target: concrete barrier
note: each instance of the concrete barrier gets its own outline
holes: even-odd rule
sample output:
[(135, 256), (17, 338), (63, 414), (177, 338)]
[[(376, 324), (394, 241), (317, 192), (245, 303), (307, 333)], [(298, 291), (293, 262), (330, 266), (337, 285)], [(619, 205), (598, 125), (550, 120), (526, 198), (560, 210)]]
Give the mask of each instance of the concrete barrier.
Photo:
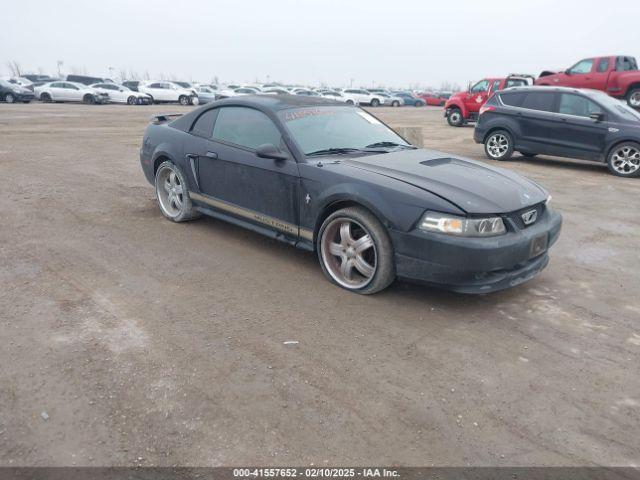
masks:
[(422, 127), (416, 127), (413, 126), (409, 127), (398, 127), (394, 129), (411, 144), (418, 147), (424, 147), (423, 131)]

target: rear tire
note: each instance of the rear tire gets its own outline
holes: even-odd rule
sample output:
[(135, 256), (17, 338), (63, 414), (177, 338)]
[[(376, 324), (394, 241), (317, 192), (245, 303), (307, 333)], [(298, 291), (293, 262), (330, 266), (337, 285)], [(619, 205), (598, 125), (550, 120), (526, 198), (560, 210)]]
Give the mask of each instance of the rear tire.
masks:
[(616, 176), (632, 178), (640, 176), (640, 144), (633, 142), (623, 142), (623, 143), (616, 145), (609, 153), (607, 157), (607, 163), (610, 173)]
[(485, 148), (485, 153), (487, 157), (493, 160), (503, 161), (510, 159), (514, 151), (513, 144), (513, 140), (510, 134), (504, 130), (498, 130), (491, 133), (486, 139), (484, 144)]
[(179, 223), (197, 218), (201, 215), (194, 207), (189, 196), (188, 185), (185, 177), (180, 168), (170, 161), (165, 161), (158, 167), (155, 177), (156, 197), (162, 214), (171, 221)]
[(398, 107), (400, 106), (399, 101), (392, 101), (391, 106), (394, 107)]
[(354, 105), (354, 101), (350, 100), (348, 100), (347, 99), (346, 104), (353, 106)]
[(460, 109), (456, 108), (452, 108), (447, 116), (447, 121), (450, 126), (457, 127), (461, 127), (464, 123), (464, 118)]
[(52, 100), (51, 96), (47, 93), (42, 93), (40, 96), (40, 101), (44, 103), (51, 103), (52, 101)]
[(96, 101), (94, 96), (87, 94), (89, 95), (85, 95), (83, 99), (83, 103), (88, 104), (94, 104)]
[(5, 102), (8, 103), (15, 103), (15, 98), (11, 93), (7, 93), (5, 96)]
[(185, 95), (183, 95), (179, 97), (179, 103), (184, 106), (185, 106), (189, 105), (190, 101), (189, 97)]
[(628, 93), (626, 98), (629, 106), (635, 109), (640, 109), (640, 88), (632, 88)]
[(154, 103), (154, 99), (150, 94), (149, 96), (149, 105), (153, 105)]
[(324, 273), (331, 282), (351, 292), (362, 294), (372, 294), (387, 288), (396, 278), (393, 246), (385, 228), (373, 214), (362, 207), (356, 206), (342, 209), (330, 214), (320, 228), (317, 238), (317, 251), (321, 267)]

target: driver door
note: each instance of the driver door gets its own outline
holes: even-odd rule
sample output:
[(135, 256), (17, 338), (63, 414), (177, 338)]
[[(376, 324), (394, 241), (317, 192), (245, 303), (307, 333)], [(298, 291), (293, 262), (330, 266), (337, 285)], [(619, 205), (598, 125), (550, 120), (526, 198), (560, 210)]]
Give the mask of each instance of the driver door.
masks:
[[(293, 238), (298, 237), (299, 193), (300, 180), (297, 163), (287, 148), (280, 131), (273, 121), (261, 111), (248, 107), (230, 106), (208, 110), (202, 114), (194, 124), (186, 153), (197, 178), (197, 184), (202, 196), (202, 201), (212, 207), (267, 229), (285, 234)], [(255, 148), (266, 143), (273, 144), (289, 154), (288, 160), (276, 160), (258, 157)]]
[(594, 59), (585, 59), (580, 61), (569, 69), (566, 72), (564, 80), (564, 86), (579, 88), (591, 88), (589, 85), (593, 82)]
[(487, 101), (489, 94), (489, 89), (490, 83), (488, 79), (484, 79), (474, 85), (469, 91), (465, 99), (465, 106), (468, 112), (472, 112), (475, 113), (479, 112), (481, 106)]

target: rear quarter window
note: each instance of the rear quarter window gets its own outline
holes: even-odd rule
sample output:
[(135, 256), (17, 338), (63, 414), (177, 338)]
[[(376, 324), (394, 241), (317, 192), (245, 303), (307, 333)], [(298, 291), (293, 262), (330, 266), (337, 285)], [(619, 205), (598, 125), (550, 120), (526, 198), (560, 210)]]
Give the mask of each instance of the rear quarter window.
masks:
[(503, 104), (508, 106), (517, 107), (521, 106), (525, 97), (526, 97), (527, 93), (523, 92), (510, 92), (508, 93), (501, 93), (500, 98)]
[(555, 93), (539, 92), (529, 92), (524, 99), (521, 106), (528, 109), (542, 111), (552, 111), (555, 98)]

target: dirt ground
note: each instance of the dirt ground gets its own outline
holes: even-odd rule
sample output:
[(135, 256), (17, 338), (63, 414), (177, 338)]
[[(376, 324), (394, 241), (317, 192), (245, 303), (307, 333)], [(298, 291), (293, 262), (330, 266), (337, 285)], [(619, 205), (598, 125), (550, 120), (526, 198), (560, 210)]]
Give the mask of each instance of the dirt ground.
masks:
[[(147, 119), (153, 112), (180, 111), (181, 107), (34, 105), (0, 105), (0, 282), (0, 465), (353, 465), (386, 464), (410, 466), (640, 465), (640, 435), (640, 180), (613, 178), (602, 165), (545, 158), (529, 160), (519, 157), (500, 165), (535, 179), (548, 188), (566, 223), (548, 268), (534, 280), (511, 290), (485, 296), (465, 296), (398, 282), (381, 294), (365, 297), (348, 293), (326, 282), (314, 255), (210, 218), (179, 225), (163, 220), (139, 166), (138, 149)], [(448, 128), (438, 108), (376, 109), (375, 113), (394, 126), (423, 126), (426, 146), (486, 161), (469, 128)]]

